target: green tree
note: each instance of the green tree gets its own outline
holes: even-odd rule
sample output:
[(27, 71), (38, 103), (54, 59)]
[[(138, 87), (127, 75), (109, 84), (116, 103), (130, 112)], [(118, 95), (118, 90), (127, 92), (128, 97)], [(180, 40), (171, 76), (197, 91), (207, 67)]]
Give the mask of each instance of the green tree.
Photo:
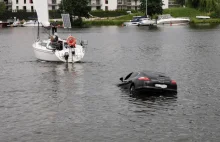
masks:
[(200, 0), (187, 0), (186, 2), (189, 7), (198, 8), (199, 6), (199, 4)]
[[(90, 8), (88, 6), (88, 0), (61, 0), (61, 2), (59, 6), (61, 11), (66, 13), (71, 14), (69, 15), (71, 16), (69, 17), (75, 16), (73, 17), (78, 16), (78, 18), (77, 22), (79, 25), (80, 27), (82, 24), (82, 17), (86, 17), (87, 19), (89, 16), (88, 12), (89, 14)], [(71, 23), (73, 23), (73, 19), (71, 17), (70, 19), (71, 21)]]
[[(163, 0), (147, 0), (147, 15), (149, 15), (151, 17), (156, 14), (162, 14), (163, 12), (162, 6), (164, 5), (162, 1)], [(141, 4), (140, 5), (140, 10), (146, 14), (146, 0), (140, 0)]]
[(218, 8), (219, 0), (187, 0), (187, 5), (191, 7), (196, 8), (203, 11), (209, 12), (214, 11)]
[(4, 2), (0, 2), (0, 16), (5, 12), (6, 8), (5, 3)]

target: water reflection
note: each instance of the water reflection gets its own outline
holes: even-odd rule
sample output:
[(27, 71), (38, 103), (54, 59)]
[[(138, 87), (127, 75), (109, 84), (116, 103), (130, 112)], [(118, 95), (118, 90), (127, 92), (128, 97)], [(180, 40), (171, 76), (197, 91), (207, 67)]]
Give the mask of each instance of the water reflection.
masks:
[(49, 98), (53, 98), (55, 102), (56, 101), (59, 101), (57, 102), (63, 101), (68, 94), (66, 92), (74, 90), (75, 93), (81, 93), (84, 88), (84, 78), (79, 76), (81, 76), (84, 74), (84, 70), (82, 65), (80, 64), (74, 63), (76, 64), (62, 63), (40, 62), (38, 62), (39, 69), (42, 74), (39, 78), (37, 78), (40, 83), (38, 89), (39, 87), (39, 91), (45, 95), (48, 95)]
[(153, 25), (149, 25), (151, 26), (140, 26), (136, 27), (138, 30), (143, 31), (147, 31), (145, 30), (152, 32), (160, 31), (161, 30), (159, 26)]
[[(130, 96), (128, 91), (127, 91), (123, 89), (119, 89), (121, 90), (121, 94), (122, 98), (127, 99), (129, 103), (136, 105), (136, 107), (145, 109), (145, 107), (150, 108), (151, 108), (152, 111), (155, 111), (155, 109), (167, 109), (169, 107), (174, 107), (176, 105), (178, 97), (177, 98), (177, 93), (168, 92), (162, 93), (147, 93), (149, 94), (144, 93), (136, 95), (134, 95)], [(142, 111), (141, 109), (140, 111)]]
[(220, 24), (212, 23), (202, 23), (198, 24), (190, 24), (190, 26), (188, 26), (192, 29), (196, 29), (200, 30), (203, 29), (216, 29), (219, 25)]

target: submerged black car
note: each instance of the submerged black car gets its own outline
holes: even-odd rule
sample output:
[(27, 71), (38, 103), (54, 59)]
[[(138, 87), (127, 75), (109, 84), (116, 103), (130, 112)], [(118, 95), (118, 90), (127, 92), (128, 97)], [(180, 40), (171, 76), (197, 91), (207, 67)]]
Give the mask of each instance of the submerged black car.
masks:
[(121, 82), (119, 85), (119, 86), (124, 88), (125, 89), (129, 90), (130, 94), (133, 95), (138, 94), (136, 93), (153, 92), (160, 92), (160, 93), (164, 92), (168, 92), (177, 93), (177, 85), (176, 81), (172, 80), (171, 79), (171, 78), (167, 76), (163, 73), (150, 71), (143, 71), (139, 72), (132, 72), (128, 74), (125, 78), (122, 77), (120, 78)]

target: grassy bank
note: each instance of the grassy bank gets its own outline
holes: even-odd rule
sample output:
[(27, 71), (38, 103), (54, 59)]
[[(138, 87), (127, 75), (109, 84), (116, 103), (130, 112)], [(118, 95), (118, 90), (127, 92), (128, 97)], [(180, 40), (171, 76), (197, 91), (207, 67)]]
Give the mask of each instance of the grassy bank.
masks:
[(212, 19), (214, 18), (206, 19), (197, 19), (196, 16), (209, 16), (209, 13), (207, 13), (191, 8), (169, 8), (171, 9), (166, 9), (162, 12), (165, 14), (171, 14), (171, 16), (176, 17), (189, 17), (191, 21), (190, 23), (195, 23), (193, 24), (200, 23), (220, 23), (220, 18), (218, 18)]
[(123, 15), (125, 16), (112, 17), (108, 19), (108, 18), (101, 19), (97, 19), (89, 20), (84, 21), (84, 24), (88, 26), (104, 26), (115, 25), (120, 26), (125, 22), (129, 21), (129, 20), (133, 19), (133, 16), (139, 16), (144, 14), (142, 13), (132, 13), (134, 14)]
[(208, 16), (208, 14), (204, 12), (202, 12), (198, 10), (191, 8), (168, 8), (170, 9), (165, 9), (163, 12), (163, 14), (169, 14), (174, 17), (189, 17), (191, 19), (196, 18), (196, 16)]
[(94, 20), (90, 21), (84, 21), (84, 24), (87, 26), (106, 26), (115, 25), (119, 26), (123, 24), (125, 21), (123, 20)]
[[(220, 23), (220, 18), (214, 19), (196, 19), (196, 16), (209, 16), (209, 13), (202, 12), (198, 10), (191, 8), (171, 8), (163, 10), (163, 14), (169, 14), (174, 17), (189, 17), (192, 23), (196, 24), (197, 23)], [(121, 26), (124, 22), (131, 20), (133, 17), (134, 16), (140, 16), (144, 15), (144, 13), (138, 12), (139, 13), (135, 13), (122, 16), (116, 17), (109, 19), (103, 18), (105, 19), (96, 19), (85, 21), (84, 20), (85, 25), (90, 26), (102, 26), (117, 25)]]

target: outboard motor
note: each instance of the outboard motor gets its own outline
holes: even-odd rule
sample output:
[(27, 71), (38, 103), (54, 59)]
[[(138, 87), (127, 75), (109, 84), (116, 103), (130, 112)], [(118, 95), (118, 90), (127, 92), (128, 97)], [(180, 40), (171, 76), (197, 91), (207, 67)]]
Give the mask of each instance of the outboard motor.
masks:
[(86, 40), (81, 40), (81, 44), (80, 42), (81, 46), (85, 47), (83, 46), (88, 45), (88, 41)]
[(64, 57), (66, 61), (67, 63), (68, 61), (69, 53), (67, 52), (65, 52)]

